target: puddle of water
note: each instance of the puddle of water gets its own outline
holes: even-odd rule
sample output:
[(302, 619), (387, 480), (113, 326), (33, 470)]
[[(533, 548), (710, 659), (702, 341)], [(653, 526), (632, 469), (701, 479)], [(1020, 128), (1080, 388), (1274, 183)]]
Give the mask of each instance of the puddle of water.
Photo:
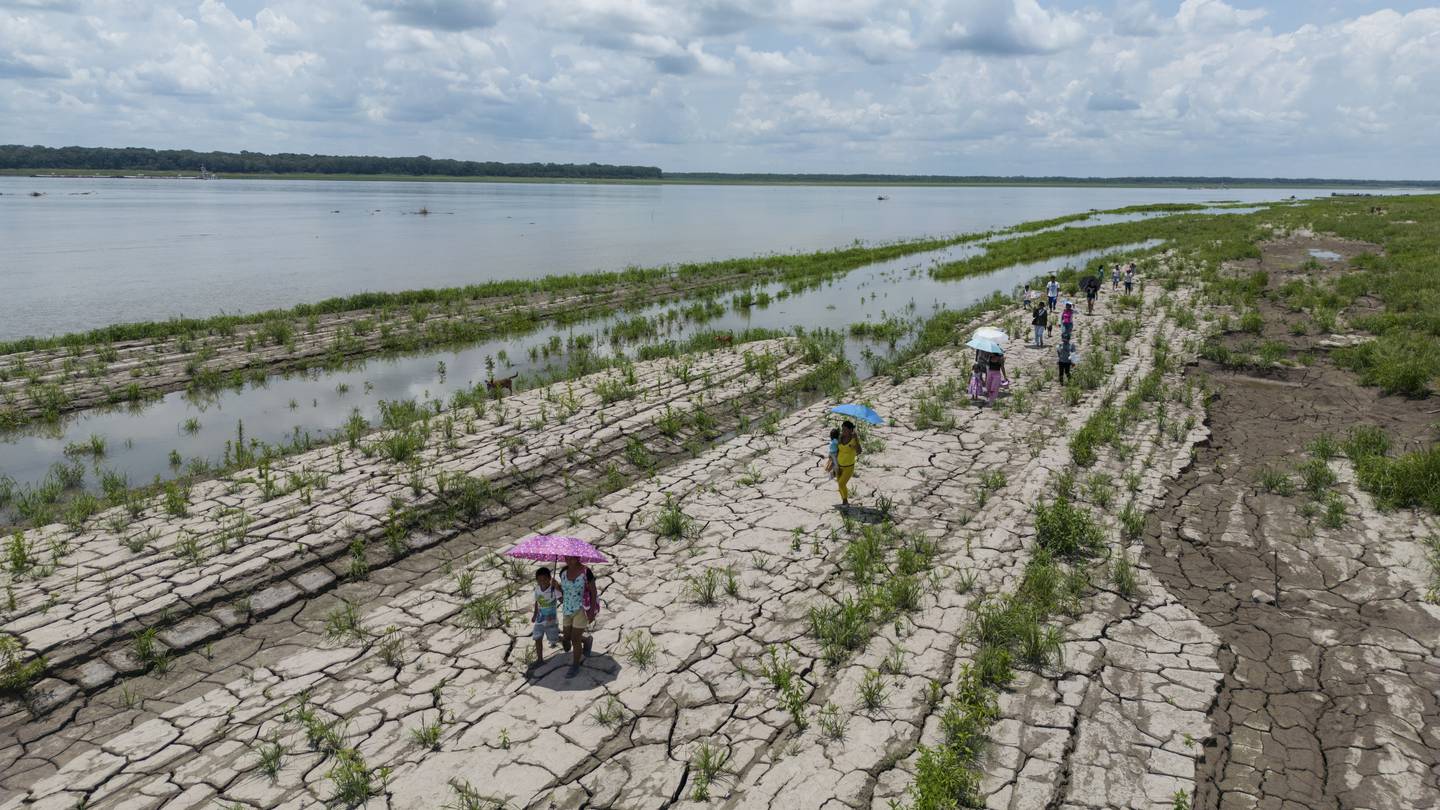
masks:
[[(313, 369), (197, 399), (179, 391), (138, 407), (85, 411), (54, 426), (35, 425), (6, 436), (0, 444), (0, 473), (23, 485), (40, 483), (55, 463), (76, 463), (63, 453), (67, 444), (86, 442), (92, 434), (106, 438), (106, 456), (87, 460), (86, 488), (98, 491), (101, 469), (125, 473), (131, 486), (172, 478), (181, 471), (171, 463), (174, 456), (219, 463), (243, 426), (244, 440), (280, 444), (307, 434), (318, 441), (338, 431), (355, 409), (371, 423), (378, 422), (381, 400), (444, 399), (490, 376), (486, 359), (495, 361), (494, 376), (533, 375), (567, 367), (564, 350), (546, 357), (539, 347), (571, 344), (589, 335), (594, 356), (612, 359), (618, 350), (633, 355), (640, 342), (617, 348), (606, 335), (615, 324), (639, 317), (654, 319), (678, 308), (673, 302), (566, 326), (546, 326), (523, 336), (495, 339), (453, 350), (366, 360), (338, 370)], [(867, 266), (782, 299), (783, 283), (754, 288), (772, 296), (769, 305), (734, 309), (729, 294), (715, 299), (727, 308), (723, 315), (700, 323), (679, 317), (666, 321), (651, 341), (684, 340), (698, 332), (762, 328), (791, 332), (797, 324), (809, 329), (831, 328), (846, 335), (845, 352), (862, 377), (870, 375), (867, 350), (884, 355), (890, 347), (848, 335), (850, 324), (866, 321), (878, 323), (892, 316), (913, 322), (944, 308), (962, 309), (998, 293), (1012, 294), (1024, 283), (1070, 265), (1082, 265), (1092, 257), (1151, 245), (1147, 243), (1056, 258), (949, 281), (936, 281), (928, 272), (931, 265), (963, 259), (983, 251), (983, 244), (967, 244)], [(186, 430), (187, 420), (198, 420), (198, 430)]]
[(1333, 251), (1320, 249), (1309, 249), (1308, 252), (1314, 258), (1324, 261), (1337, 261), (1343, 259), (1342, 255)]

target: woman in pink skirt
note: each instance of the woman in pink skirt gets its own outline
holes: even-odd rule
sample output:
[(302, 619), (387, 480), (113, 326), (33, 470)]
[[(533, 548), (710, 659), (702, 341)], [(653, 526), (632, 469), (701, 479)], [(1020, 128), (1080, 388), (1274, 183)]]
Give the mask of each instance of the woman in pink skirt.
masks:
[(1004, 376), (1004, 358), (1002, 354), (991, 353), (987, 357), (987, 385), (988, 403), (993, 406), (1000, 390)]

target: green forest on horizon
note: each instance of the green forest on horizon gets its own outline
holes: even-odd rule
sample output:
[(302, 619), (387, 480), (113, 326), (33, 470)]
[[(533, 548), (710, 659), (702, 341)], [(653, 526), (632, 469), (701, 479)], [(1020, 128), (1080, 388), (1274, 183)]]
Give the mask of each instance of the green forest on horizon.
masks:
[(268, 177), (333, 177), (337, 179), (453, 179), (578, 180), (621, 182), (901, 185), (1105, 185), (1128, 186), (1251, 186), (1387, 188), (1402, 186), (1440, 189), (1440, 180), (1376, 180), (1370, 179), (1201, 176), (1135, 176), (1113, 177), (956, 175), (913, 175), (899, 174), (666, 172), (657, 167), (592, 163), (517, 163), (444, 159), (425, 156), (397, 157), (177, 150), (161, 150), (133, 147), (50, 147), (0, 144), (0, 173), (114, 173), (119, 172), (196, 174), (203, 168), (218, 175)]

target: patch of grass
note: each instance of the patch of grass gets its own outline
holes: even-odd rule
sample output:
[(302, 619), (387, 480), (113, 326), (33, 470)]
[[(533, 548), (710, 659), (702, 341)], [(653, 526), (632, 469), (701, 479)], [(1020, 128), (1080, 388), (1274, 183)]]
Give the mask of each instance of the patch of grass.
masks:
[(43, 657), (26, 658), (24, 649), (18, 640), (9, 635), (0, 634), (0, 694), (21, 694), (46, 671), (46, 663)]
[(690, 797), (697, 802), (709, 799), (709, 788), (717, 778), (726, 772), (731, 756), (731, 750), (705, 741), (699, 745), (690, 760), (690, 770), (694, 784)]
[(834, 662), (842, 660), (852, 652), (861, 648), (870, 637), (874, 606), (869, 600), (846, 596), (833, 604), (811, 608), (808, 616), (811, 632), (820, 644), (827, 660)]
[(451, 801), (444, 805), (444, 810), (507, 810), (512, 806), (503, 799), (482, 794), (466, 781), (453, 778), (448, 783), (454, 796)]
[(1304, 490), (1313, 497), (1318, 498), (1337, 482), (1337, 476), (1322, 459), (1314, 458), (1305, 461), (1297, 469)]
[(848, 719), (841, 711), (838, 706), (832, 703), (828, 703), (822, 707), (817, 716), (818, 724), (824, 737), (831, 741), (842, 741), (845, 737), (848, 725)]
[(1112, 562), (1111, 571), (1111, 578), (1117, 592), (1124, 598), (1128, 600), (1132, 599), (1140, 592), (1133, 564), (1130, 559), (1127, 552), (1122, 551)]
[(637, 389), (620, 377), (608, 377), (597, 382), (594, 387), (594, 392), (604, 405), (632, 398), (638, 393)]
[(327, 638), (334, 642), (354, 641), (358, 642), (364, 640), (368, 634), (362, 626), (358, 609), (355, 603), (347, 601), (343, 601), (326, 614), (324, 621), (324, 631)]
[(671, 540), (679, 540), (687, 537), (694, 533), (696, 527), (693, 519), (683, 511), (679, 500), (671, 493), (666, 493), (664, 502), (652, 519), (651, 529), (659, 536)]
[(594, 723), (609, 730), (613, 731), (626, 721), (627, 713), (623, 705), (612, 695), (608, 695), (603, 703), (597, 703), (591, 713), (591, 718)]
[(7, 538), (5, 548), (7, 565), (13, 576), (18, 577), (30, 570), (35, 565), (37, 561), (33, 553), (33, 542), (29, 540), (23, 531), (17, 529)]
[(1021, 630), (1018, 653), (1020, 660), (1038, 671), (1048, 666), (1057, 665), (1062, 661), (1063, 635), (1058, 627), (1043, 625), (1038, 621), (1024, 623)]
[(503, 598), (497, 594), (487, 594), (469, 600), (461, 607), (458, 617), (458, 623), (462, 626), (472, 630), (492, 629), (502, 625), (505, 614), (505, 607)]
[(1354, 462), (1359, 462), (1362, 458), (1387, 455), (1391, 447), (1391, 440), (1381, 427), (1373, 425), (1361, 425), (1351, 430), (1342, 444), (1342, 448), (1346, 456)]
[(1120, 510), (1120, 536), (1125, 542), (1132, 543), (1139, 539), (1145, 529), (1145, 514), (1135, 507), (1135, 502), (1125, 503), (1125, 509)]
[(644, 631), (636, 630), (626, 635), (622, 644), (622, 653), (630, 664), (642, 671), (648, 671), (655, 663), (657, 646), (652, 637)]
[(344, 749), (337, 753), (335, 763), (325, 776), (333, 782), (335, 791), (332, 801), (348, 807), (356, 807), (366, 802), (370, 797), (383, 791), (383, 783), (388, 778), (389, 768), (370, 769), (359, 752), (353, 749)]
[(1113, 501), (1115, 489), (1112, 477), (1099, 472), (1090, 474), (1085, 480), (1085, 495), (1090, 502), (1100, 509), (1108, 509)]
[(276, 739), (266, 742), (258, 743), (253, 749), (258, 758), (258, 764), (262, 772), (272, 779), (276, 778), (280, 769), (286, 752), (283, 746)]
[(940, 719), (941, 739), (937, 745), (920, 745), (914, 780), (909, 792), (911, 810), (952, 810), (956, 808), (979, 806), (981, 771), (978, 763), (986, 747), (986, 730), (999, 716), (999, 709), (994, 694), (983, 681), (973, 666), (962, 670), (952, 697)]
[(1091, 556), (1103, 547), (1103, 533), (1088, 512), (1063, 497), (1048, 505), (1040, 504), (1035, 507), (1037, 545), (1058, 558), (1071, 559)]
[(442, 723), (437, 719), (434, 723), (423, 723), (410, 731), (410, 738), (416, 745), (426, 750), (435, 751), (440, 750), (440, 740), (443, 733)]
[(1259, 482), (1263, 490), (1268, 493), (1281, 495), (1287, 497), (1294, 494), (1295, 490), (1294, 481), (1288, 473), (1267, 467), (1261, 467)]
[(1341, 453), (1341, 444), (1330, 434), (1326, 433), (1318, 436), (1307, 445), (1307, 451), (1314, 457), (1323, 461), (1330, 461)]
[(883, 673), (873, 669), (866, 671), (858, 688), (860, 704), (864, 711), (874, 713), (885, 707), (890, 694), (887, 680)]
[(721, 585), (721, 572), (714, 568), (707, 568), (701, 574), (691, 575), (686, 578), (685, 592), (688, 599), (698, 606), (706, 607), (715, 605)]
[(1425, 548), (1426, 563), (1429, 569), (1428, 576), (1429, 584), (1427, 588), (1426, 599), (1432, 603), (1440, 603), (1440, 536), (1431, 534), (1423, 541)]

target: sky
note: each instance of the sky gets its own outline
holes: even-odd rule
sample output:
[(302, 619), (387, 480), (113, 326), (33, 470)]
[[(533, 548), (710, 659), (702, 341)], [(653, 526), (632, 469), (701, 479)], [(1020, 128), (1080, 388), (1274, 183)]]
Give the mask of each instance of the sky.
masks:
[(434, 156), (479, 160), (632, 163), (674, 171), (843, 172), (1080, 176), (1195, 175), (1440, 179), (1440, 4), (1391, 0), (689, 0), (0, 0), (0, 143)]

